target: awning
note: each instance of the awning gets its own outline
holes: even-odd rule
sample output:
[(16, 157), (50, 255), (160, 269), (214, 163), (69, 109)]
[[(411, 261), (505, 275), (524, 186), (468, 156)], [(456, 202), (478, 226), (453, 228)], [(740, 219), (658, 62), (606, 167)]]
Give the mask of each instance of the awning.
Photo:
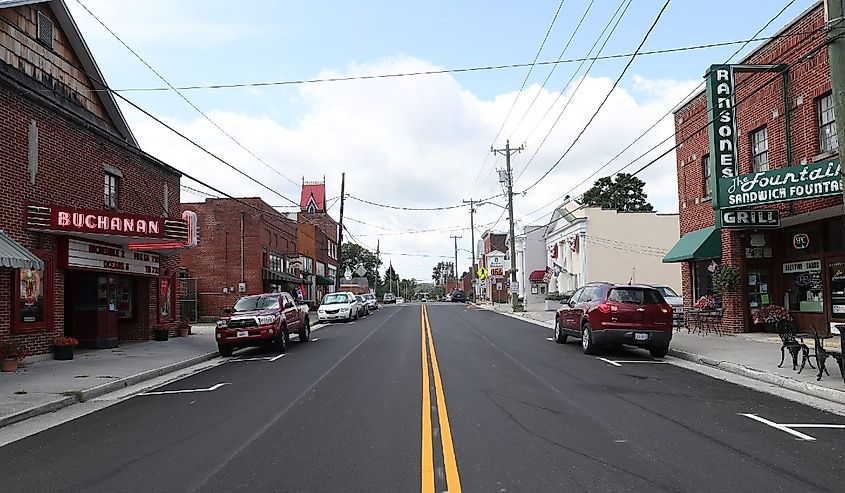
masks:
[(0, 267), (33, 269), (44, 270), (44, 262), (9, 236), (0, 229)]
[(263, 280), (275, 281), (288, 282), (296, 284), (302, 283), (302, 279), (285, 272), (273, 270), (267, 268), (263, 268)]
[(684, 235), (666, 255), (662, 261), (666, 263), (715, 258), (721, 257), (721, 242), (720, 231), (714, 227), (708, 227), (702, 229), (691, 231)]
[(543, 282), (543, 281), (545, 274), (545, 270), (534, 270), (529, 276), (529, 281), (534, 282)]
[(319, 285), (334, 285), (335, 283), (334, 279), (324, 276), (320, 275), (316, 275), (316, 284)]

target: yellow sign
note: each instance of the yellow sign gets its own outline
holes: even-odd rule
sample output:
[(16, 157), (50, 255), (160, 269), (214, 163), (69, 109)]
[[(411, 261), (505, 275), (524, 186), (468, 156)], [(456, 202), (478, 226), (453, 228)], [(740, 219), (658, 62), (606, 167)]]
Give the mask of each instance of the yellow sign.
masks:
[(489, 270), (484, 267), (479, 267), (477, 271), (477, 274), (480, 279), (484, 279), (489, 276)]

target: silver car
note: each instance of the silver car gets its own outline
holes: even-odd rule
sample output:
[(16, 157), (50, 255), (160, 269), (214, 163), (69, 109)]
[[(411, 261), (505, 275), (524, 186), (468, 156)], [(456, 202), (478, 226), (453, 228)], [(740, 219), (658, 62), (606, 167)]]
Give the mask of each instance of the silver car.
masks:
[(670, 286), (657, 284), (658, 285), (651, 285), (659, 291), (665, 300), (673, 309), (673, 326), (678, 327), (683, 324), (684, 310), (683, 301), (683, 297), (673, 290)]
[(375, 295), (371, 293), (362, 295), (365, 303), (366, 303), (370, 312), (379, 309), (378, 301)]

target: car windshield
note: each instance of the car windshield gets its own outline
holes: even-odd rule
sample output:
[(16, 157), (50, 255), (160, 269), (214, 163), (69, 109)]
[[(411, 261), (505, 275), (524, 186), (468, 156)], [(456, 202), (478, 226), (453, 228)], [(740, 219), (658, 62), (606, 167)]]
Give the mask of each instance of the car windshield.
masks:
[(363, 303), (364, 299), (362, 296), (356, 296), (356, 298), (358, 301), (362, 301)]
[(250, 311), (268, 309), (277, 309), (279, 306), (278, 298), (274, 296), (253, 296), (249, 297), (245, 297), (238, 300), (233, 307), (233, 311), (238, 312)]
[(660, 286), (655, 288), (665, 297), (678, 297), (681, 296), (677, 294), (671, 287), (665, 286)]
[(663, 301), (658, 291), (650, 289), (628, 288), (613, 288), (608, 295), (608, 301), (631, 304), (659, 304)]
[(364, 295), (364, 298), (368, 300), (374, 299), (376, 297), (372, 294), (367, 294), (369, 295)]
[(329, 294), (324, 297), (322, 304), (326, 305), (327, 304), (344, 304), (349, 302), (349, 297), (345, 294)]

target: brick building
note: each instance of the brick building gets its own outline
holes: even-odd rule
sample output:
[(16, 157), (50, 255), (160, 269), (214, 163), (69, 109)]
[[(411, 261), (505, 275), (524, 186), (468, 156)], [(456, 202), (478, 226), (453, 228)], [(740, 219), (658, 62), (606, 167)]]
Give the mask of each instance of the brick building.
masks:
[[(707, 73), (711, 91), (699, 93), (675, 112), (675, 126), (681, 239), (663, 261), (682, 262), (684, 304), (691, 305), (703, 295), (714, 294), (713, 277), (733, 266), (739, 271), (739, 281), (720, 295), (724, 329), (735, 332), (762, 330), (765, 326), (754, 323), (754, 317), (764, 306), (779, 305), (788, 309), (802, 332), (811, 330), (811, 325), (826, 333), (832, 322), (845, 322), (845, 250), (839, 158), (827, 52), (825, 43), (823, 1), (815, 4), (735, 66), (713, 66)], [(718, 119), (708, 115), (708, 97), (718, 113)]]
[(496, 233), (487, 230), (482, 236), (480, 242), (481, 248), (479, 254), (479, 266), (488, 270), (488, 276), (484, 279), (480, 280), (477, 286), (476, 298), (486, 300), (498, 302), (507, 302), (508, 298), (507, 282), (509, 278), (509, 270), (507, 241), (508, 235), (503, 233)]
[(339, 258), (338, 237), (338, 224), (327, 212), (325, 180), (318, 182), (308, 182), (303, 180), (300, 205), (299, 222), (307, 232), (302, 239), (313, 242), (313, 246), (306, 246), (308, 251), (307, 255), (303, 253), (303, 262), (312, 263), (312, 269), (306, 287), (309, 293), (308, 299), (312, 299), (318, 302), (327, 294), (335, 291), (336, 280), (338, 275)]
[(302, 284), (300, 269), (296, 221), (279, 212), (259, 198), (223, 199), (212, 198), (200, 203), (182, 204), (182, 209), (196, 212), (201, 238), (196, 248), (182, 254), (181, 264), (187, 276), (197, 279), (198, 313), (202, 316), (219, 316), (224, 308), (231, 307), (240, 296), (270, 292), (290, 292)]
[(4, 212), (0, 220), (0, 339), (23, 341), (33, 355), (49, 352), (54, 339), (67, 335), (78, 338), (84, 347), (114, 347), (121, 341), (148, 340), (155, 325), (174, 329), (179, 316), (174, 287), (179, 261), (178, 250), (187, 241), (188, 225), (182, 218), (179, 201), (180, 172), (141, 150), (110, 92), (99, 90), (106, 84), (63, 0), (0, 2), (0, 206)]

